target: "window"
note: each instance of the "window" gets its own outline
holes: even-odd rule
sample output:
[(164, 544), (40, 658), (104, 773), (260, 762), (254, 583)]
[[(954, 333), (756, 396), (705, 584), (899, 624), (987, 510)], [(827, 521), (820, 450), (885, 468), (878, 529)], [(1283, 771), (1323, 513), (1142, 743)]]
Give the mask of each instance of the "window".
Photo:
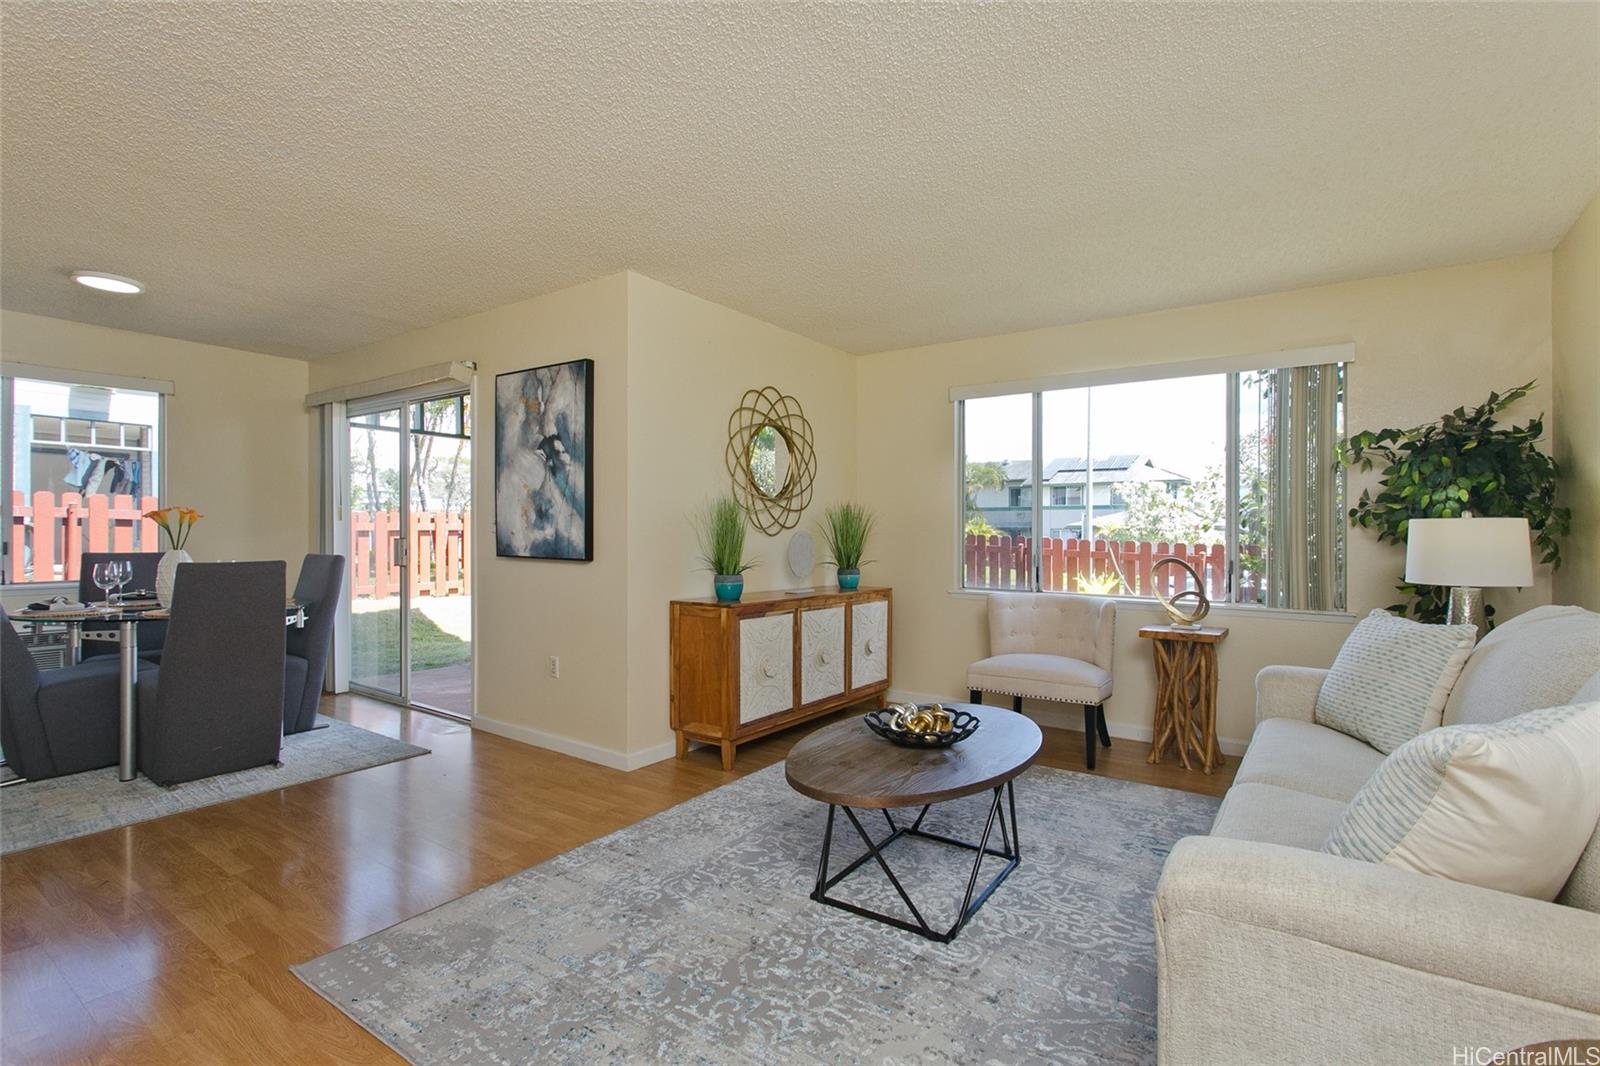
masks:
[(4, 421), (10, 436), (5, 477), (6, 531), (3, 583), (34, 583), (77, 580), (81, 556), (84, 551), (159, 551), (164, 547), (154, 524), (142, 518), (144, 511), (160, 506), (160, 447), (164, 398), (162, 392), (23, 377), (7, 377), (3, 389)]
[(957, 399), (963, 477), (962, 585), (967, 588), (1081, 592), (1127, 596), (1169, 595), (1186, 588), (1186, 575), (1174, 566), (1152, 576), (1153, 562), (1174, 555), (1194, 567), (1213, 601), (1313, 610), (1344, 609), (1344, 478), (1332, 455), (1344, 425), (1344, 364), (1331, 362), (1277, 369), (1220, 372)]

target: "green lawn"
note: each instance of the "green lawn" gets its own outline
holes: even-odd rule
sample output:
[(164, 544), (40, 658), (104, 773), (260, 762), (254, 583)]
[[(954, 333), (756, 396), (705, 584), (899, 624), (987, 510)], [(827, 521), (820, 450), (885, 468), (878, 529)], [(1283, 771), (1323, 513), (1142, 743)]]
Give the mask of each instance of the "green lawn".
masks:
[[(397, 674), (399, 670), (399, 612), (398, 608), (391, 610), (352, 614), (352, 676), (359, 679)], [(410, 610), (411, 628), (411, 658), (413, 670), (424, 670), (468, 662), (471, 658), (471, 644), (442, 630), (417, 607)]]

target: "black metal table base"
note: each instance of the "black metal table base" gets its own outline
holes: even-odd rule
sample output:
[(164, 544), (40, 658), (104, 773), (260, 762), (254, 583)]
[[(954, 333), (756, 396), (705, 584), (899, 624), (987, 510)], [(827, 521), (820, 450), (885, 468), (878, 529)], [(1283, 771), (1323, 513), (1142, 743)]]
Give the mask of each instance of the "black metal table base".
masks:
[[(920, 829), (931, 805), (925, 805), (910, 825), (898, 825), (887, 808), (882, 812), (891, 830), (881, 842), (873, 842), (852, 807), (830, 804), (815, 887), (810, 897), (815, 901), (918, 934), (942, 944), (953, 940), (999, 885), (1021, 862), (1013, 784), (1009, 781), (991, 790), (993, 795), (980, 841), (976, 844)], [(976, 853), (956, 920), (948, 930), (940, 931), (929, 925), (887, 862), (882, 850), (903, 836), (917, 837)], [(871, 859), (875, 859), (915, 920), (910, 921), (828, 895), (829, 891)], [(836, 874), (828, 874), (836, 811), (842, 809), (868, 850)], [(1003, 859), (1007, 862), (980, 892), (976, 886), (985, 856)], [(1001, 849), (988, 847), (997, 823), (1001, 836)]]

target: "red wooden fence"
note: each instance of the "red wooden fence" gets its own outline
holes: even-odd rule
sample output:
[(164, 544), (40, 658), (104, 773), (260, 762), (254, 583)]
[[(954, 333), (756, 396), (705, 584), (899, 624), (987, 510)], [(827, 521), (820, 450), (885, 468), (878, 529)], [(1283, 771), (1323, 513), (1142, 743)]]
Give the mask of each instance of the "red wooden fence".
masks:
[[(14, 583), (78, 580), (82, 552), (161, 551), (165, 547), (156, 524), (141, 515), (160, 506), (155, 496), (136, 499), (128, 495), (91, 494), (34, 492), (29, 499), (20, 491), (13, 491), (8, 580)], [(415, 594), (441, 596), (465, 593), (470, 587), (470, 527), (465, 513), (419, 512), (413, 514), (410, 558), (412, 587)], [(349, 563), (353, 595), (383, 598), (397, 594), (401, 577), (399, 512), (384, 512), (352, 512)]]
[(50, 491), (34, 492), (29, 500), (20, 490), (13, 490), (7, 580), (16, 583), (78, 580), (82, 552), (108, 552), (159, 551), (163, 548), (157, 524), (141, 516), (160, 505), (153, 495), (137, 499), (128, 495), (62, 493), (59, 499)]
[[(1161, 594), (1169, 597), (1191, 586), (1187, 575), (1177, 567), (1164, 567), (1158, 575), (1150, 574), (1154, 561), (1171, 555), (1185, 561), (1201, 575), (1208, 597), (1214, 600), (1227, 599), (1227, 565), (1225, 547), (1220, 544), (1196, 544), (1044, 538), (1041, 544), (1041, 588), (1051, 591), (1086, 591), (1086, 581), (1115, 580), (1119, 567), (1128, 587), (1114, 586), (1116, 595), (1154, 596), (1159, 584)], [(970, 588), (1031, 589), (1031, 537), (966, 535), (964, 585)], [(1241, 573), (1242, 599), (1252, 601), (1256, 598), (1258, 578), (1254, 572)]]
[[(466, 513), (442, 512), (414, 512), (411, 516), (412, 525), (409, 555), (413, 595), (441, 596), (464, 594), (470, 589), (470, 525)], [(398, 511), (352, 512), (349, 562), (352, 596), (384, 598), (399, 593), (401, 575), (401, 540), (400, 517)]]

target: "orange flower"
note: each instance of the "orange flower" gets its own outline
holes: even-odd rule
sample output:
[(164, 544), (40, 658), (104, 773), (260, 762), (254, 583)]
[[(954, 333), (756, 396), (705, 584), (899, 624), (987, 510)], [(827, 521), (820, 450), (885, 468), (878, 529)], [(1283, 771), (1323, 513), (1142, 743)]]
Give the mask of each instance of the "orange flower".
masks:
[(195, 523), (204, 517), (196, 509), (183, 506), (169, 506), (146, 512), (143, 517), (156, 523), (166, 536), (167, 542), (172, 549), (182, 549), (186, 543), (189, 532)]

